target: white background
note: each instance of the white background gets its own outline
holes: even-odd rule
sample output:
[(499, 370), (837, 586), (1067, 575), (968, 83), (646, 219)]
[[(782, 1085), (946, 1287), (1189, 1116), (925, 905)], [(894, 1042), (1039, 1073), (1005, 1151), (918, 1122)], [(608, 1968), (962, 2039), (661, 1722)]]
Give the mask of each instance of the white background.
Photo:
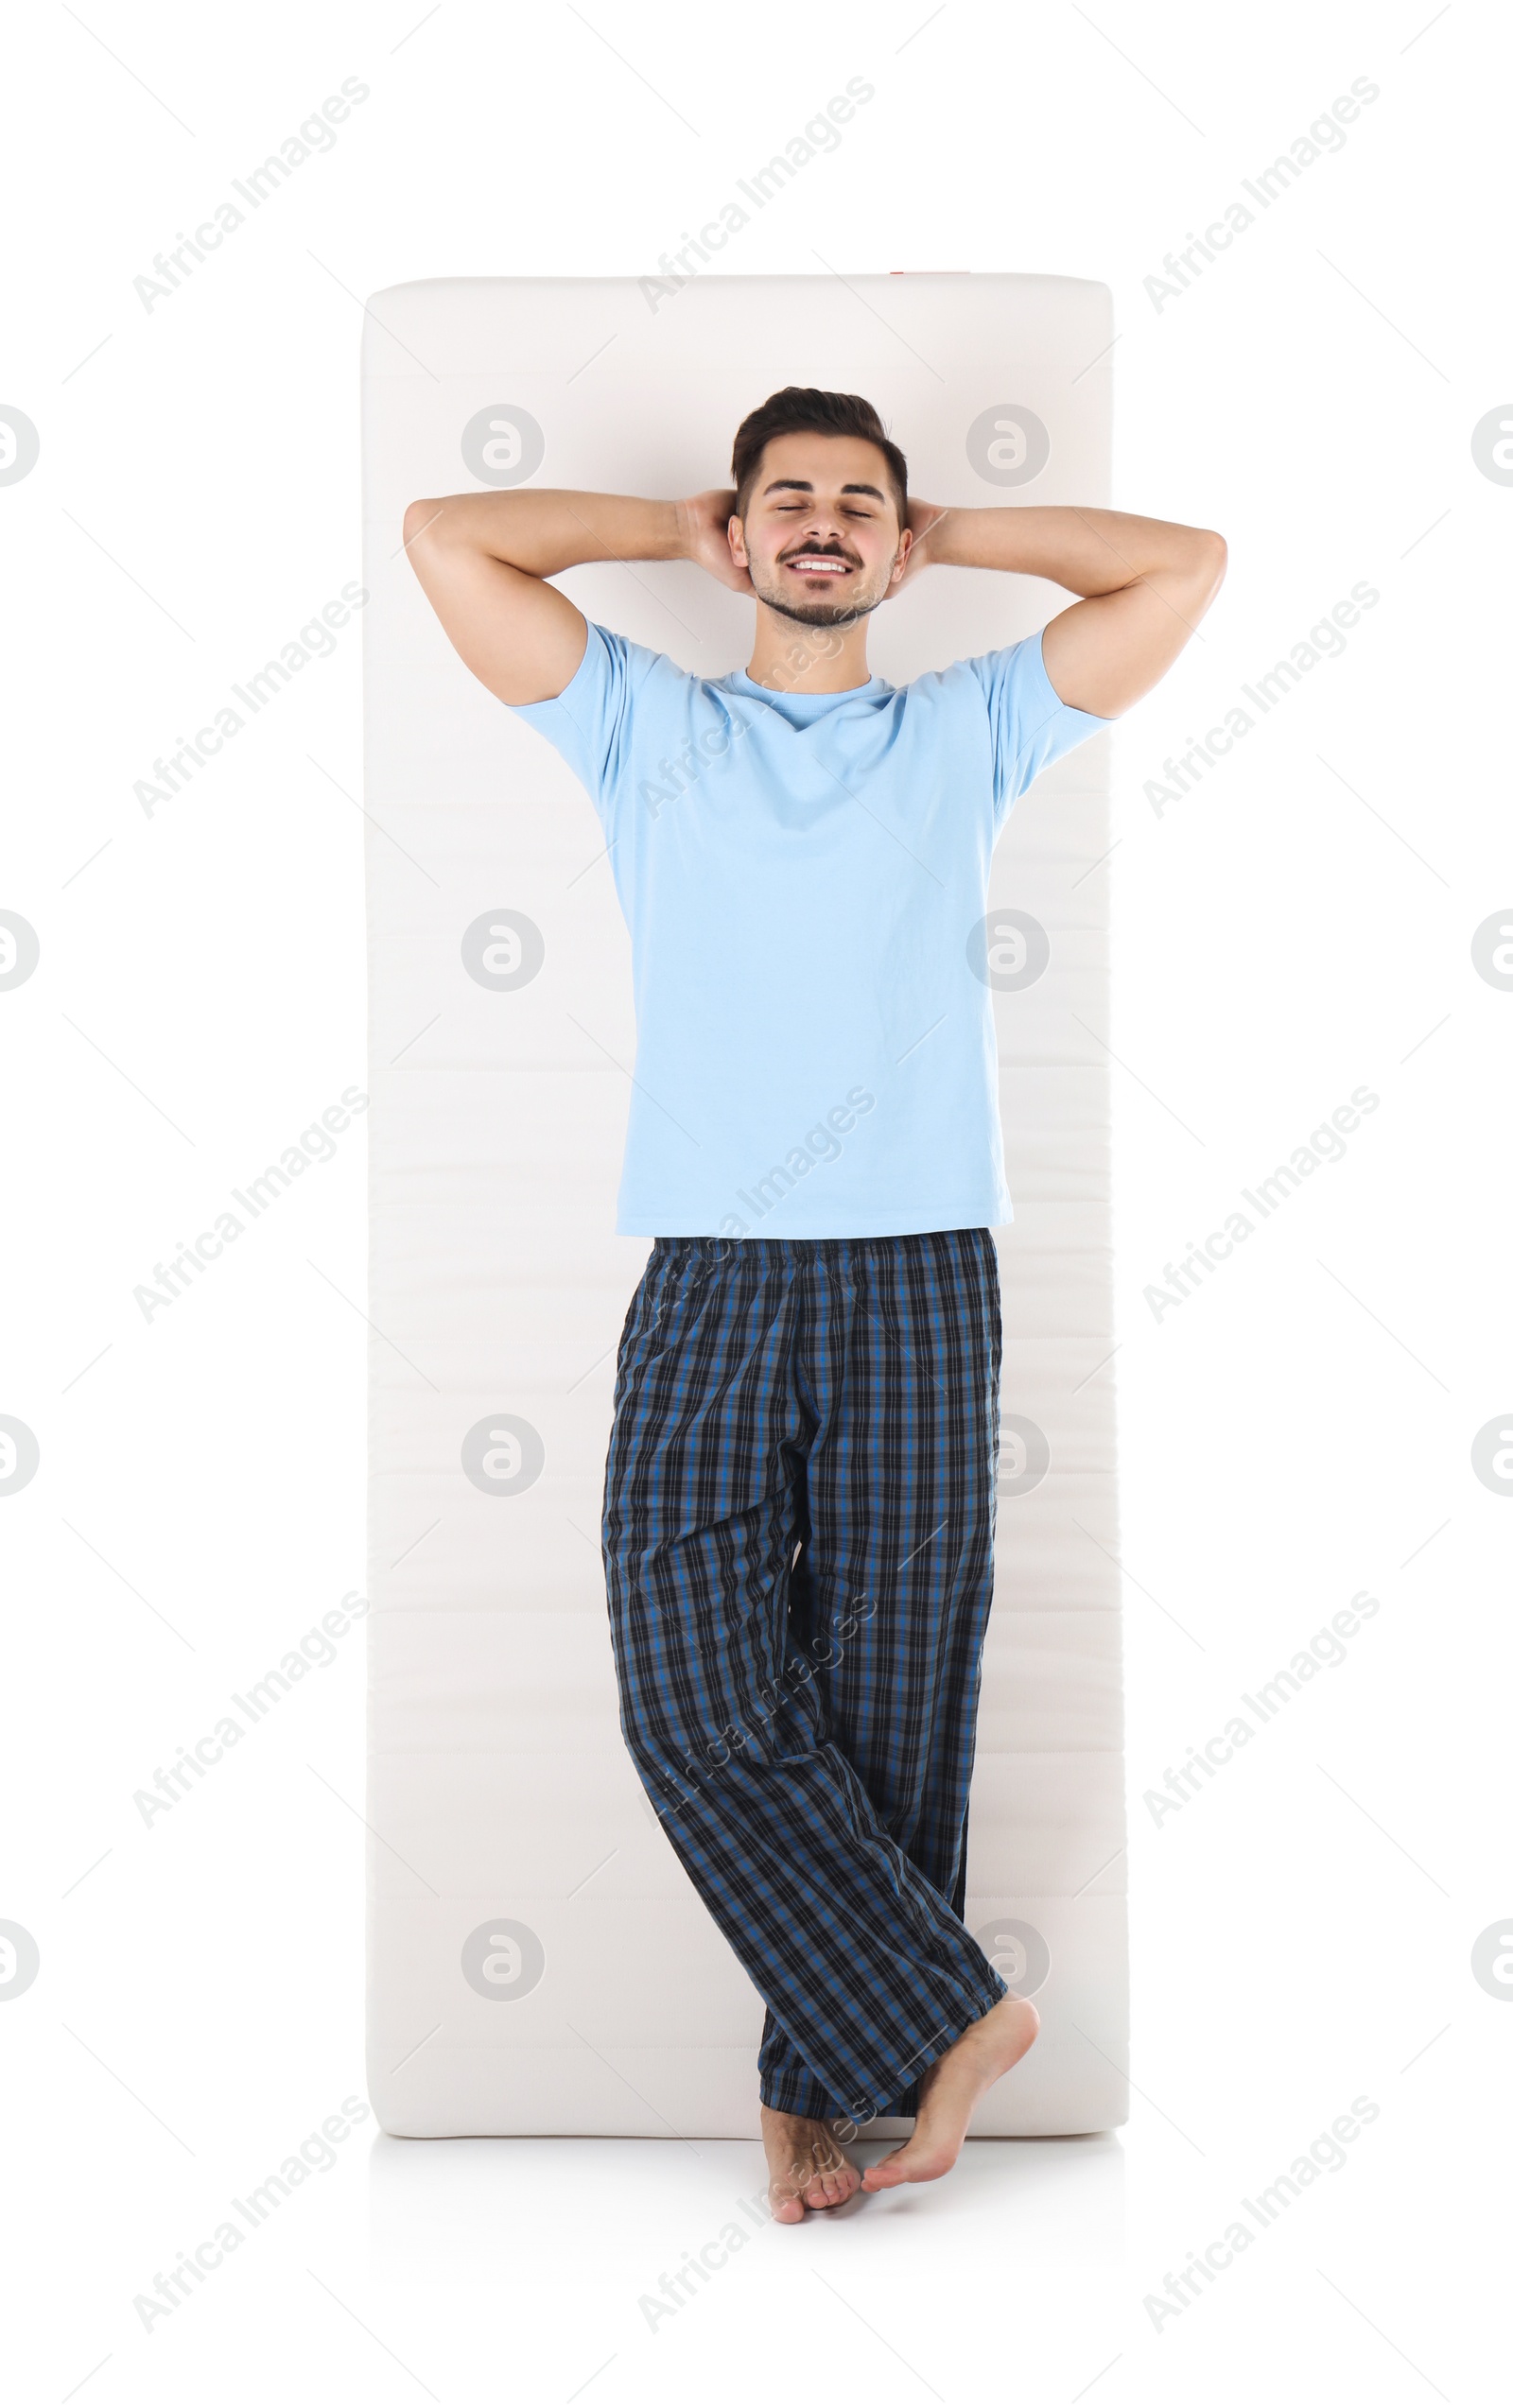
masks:
[[(37, 1476), (0, 1502), (7, 1558), (4, 1917), (35, 1936), (42, 1972), (3, 2008), (18, 2399), (747, 2399), (854, 2384), (874, 2400), (1487, 2399), (1505, 2351), (1495, 2313), (1513, 1992), (1472, 1978), (1472, 1945), (1513, 1908), (1506, 1842), (1506, 1499), (1472, 1471), (1472, 1439), (1508, 1408), (1505, 1088), (1510, 994), (1473, 966), (1472, 933), (1513, 899), (1501, 733), (1511, 488), (1478, 470), (1471, 429), (1513, 394), (1504, 255), (1506, 29), (1490, 6), (944, 6), (726, 15), (694, 9), (269, 6), (238, 15), (96, 3), (20, 10), (9, 38), (4, 403), (41, 430), (36, 468), (3, 487), (8, 842), (1, 905), (38, 930), (39, 967), (1, 997), (7, 1069), (9, 1330), (0, 1409), (37, 1434)], [(364, 296), (426, 275), (647, 273), (857, 74), (877, 97), (721, 257), (726, 272), (1001, 269), (1097, 277), (1116, 293), (1116, 502), (1224, 530), (1230, 576), (1199, 640), (1115, 737), (1119, 1292), (1136, 2007), (1132, 2123), (1100, 2141), (973, 2144), (948, 2181), (761, 2236), (654, 2330), (637, 2303), (765, 2182), (746, 2143), (389, 2142), (361, 2122), (273, 2218), (149, 2330), (132, 2303), (349, 2098), (361, 2101), (362, 1627), (175, 1808), (146, 1828), (132, 1796), (363, 1579), (362, 1121), (183, 1297), (146, 1321), (132, 1291), (363, 1074), (359, 626), (150, 816), (133, 786), (358, 571), (357, 351)], [(337, 138), (150, 310), (132, 284), (351, 76), (370, 87)], [(1381, 1100), (1357, 1131), (1198, 1291), (1156, 1319), (1144, 1291), (1362, 1084)], [(1144, 788), (1362, 580), (1380, 603), (1201, 783), (1156, 813)], [(1199, 1794), (1158, 1819), (1146, 1799), (1361, 1589), (1379, 1610)], [(1174, 299), (1146, 283), (1361, 76), (1380, 88), (1347, 134)], [(1159, 2322), (1146, 2300), (1363, 2096), (1378, 2116), (1242, 2255)]]

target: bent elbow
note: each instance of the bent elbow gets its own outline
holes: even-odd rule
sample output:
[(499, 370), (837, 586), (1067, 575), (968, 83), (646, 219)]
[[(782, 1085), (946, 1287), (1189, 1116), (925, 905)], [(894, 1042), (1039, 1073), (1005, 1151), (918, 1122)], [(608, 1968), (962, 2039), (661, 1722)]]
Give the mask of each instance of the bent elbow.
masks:
[(409, 551), (441, 515), (443, 505), (433, 497), (412, 500), (405, 511), (402, 528), (404, 548)]
[(1225, 578), (1227, 564), (1227, 546), (1224, 537), (1213, 529), (1198, 529), (1196, 535), (1201, 564), (1207, 580), (1209, 598), (1216, 594)]

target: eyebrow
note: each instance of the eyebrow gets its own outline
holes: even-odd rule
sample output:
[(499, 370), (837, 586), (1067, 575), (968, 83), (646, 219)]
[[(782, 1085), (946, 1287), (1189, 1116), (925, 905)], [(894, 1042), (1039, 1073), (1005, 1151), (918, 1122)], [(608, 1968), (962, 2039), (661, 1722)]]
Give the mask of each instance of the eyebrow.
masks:
[[(814, 491), (811, 481), (793, 478), (774, 479), (763, 490), (764, 494), (788, 490), (809, 494)], [(882, 502), (886, 498), (879, 488), (866, 483), (853, 482), (845, 484), (840, 489), (842, 493), (862, 494)]]

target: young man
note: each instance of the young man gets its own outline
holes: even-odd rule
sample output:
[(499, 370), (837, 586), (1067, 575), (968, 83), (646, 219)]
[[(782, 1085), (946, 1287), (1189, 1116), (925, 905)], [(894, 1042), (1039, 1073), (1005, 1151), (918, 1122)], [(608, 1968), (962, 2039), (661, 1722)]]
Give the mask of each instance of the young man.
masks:
[[(655, 1239), (619, 1342), (602, 1541), (623, 1736), (674, 1848), (768, 2006), (757, 2070), (776, 2219), (949, 2170), (979, 2096), (1025, 2054), (1039, 2026), (964, 1927), (966, 1813), (992, 1568), (1001, 1339), (994, 1229), (1013, 1217), (1002, 1170), (995, 1036), (983, 947), (990, 856), (1013, 802), (1038, 771), (1139, 700), (1177, 657), (1221, 584), (1226, 546), (1215, 533), (1092, 508), (940, 508), (908, 498), (905, 458), (860, 397), (790, 387), (745, 419), (734, 441), (733, 487), (679, 502), (527, 488), (414, 502), (403, 529), (415, 572), (462, 661), (564, 754), (595, 803), (631, 936), (638, 1038), (617, 1229)], [(932, 563), (1037, 574), (1082, 597), (1025, 641), (894, 687), (867, 671), (868, 615)], [(576, 563), (689, 560), (756, 603), (750, 667), (709, 680), (593, 623), (547, 580)], [(915, 2115), (912, 2138), (861, 2175), (836, 2136), (882, 2114)]]

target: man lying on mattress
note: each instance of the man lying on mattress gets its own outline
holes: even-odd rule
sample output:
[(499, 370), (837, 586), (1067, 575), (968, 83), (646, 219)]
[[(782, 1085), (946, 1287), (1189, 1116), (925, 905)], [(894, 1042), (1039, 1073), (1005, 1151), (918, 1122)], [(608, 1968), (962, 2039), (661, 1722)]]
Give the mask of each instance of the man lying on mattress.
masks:
[[(966, 1825), (982, 1652), (992, 1593), (1001, 1336), (995, 1229), (1013, 1219), (1002, 1159), (990, 974), (1016, 927), (988, 914), (990, 857), (1014, 802), (1044, 769), (1129, 708), (1175, 661), (1222, 584), (1226, 548), (1217, 533), (1097, 508), (944, 507), (909, 498), (905, 457), (861, 397), (790, 387), (747, 416), (735, 438), (731, 487), (675, 501), (527, 487), (414, 501), (403, 523), (410, 561), (448, 638), (479, 681), (558, 749), (593, 801), (631, 937), (637, 1037), (616, 1229), (654, 1240), (620, 1337), (601, 1525), (610, 1624), (626, 1743), (674, 1849), (768, 2007), (756, 2070), (775, 2218), (791, 2223), (866, 2191), (943, 2176), (957, 2159), (976, 2101), (1031, 2049), (1039, 2024), (965, 1927)], [(1080, 597), (1030, 637), (895, 685), (867, 670), (869, 614), (936, 565), (1038, 576)], [(688, 561), (756, 603), (749, 665), (707, 677), (589, 619), (548, 580), (578, 563)], [(862, 2174), (841, 2144), (875, 2117), (913, 2116), (913, 2136)]]

